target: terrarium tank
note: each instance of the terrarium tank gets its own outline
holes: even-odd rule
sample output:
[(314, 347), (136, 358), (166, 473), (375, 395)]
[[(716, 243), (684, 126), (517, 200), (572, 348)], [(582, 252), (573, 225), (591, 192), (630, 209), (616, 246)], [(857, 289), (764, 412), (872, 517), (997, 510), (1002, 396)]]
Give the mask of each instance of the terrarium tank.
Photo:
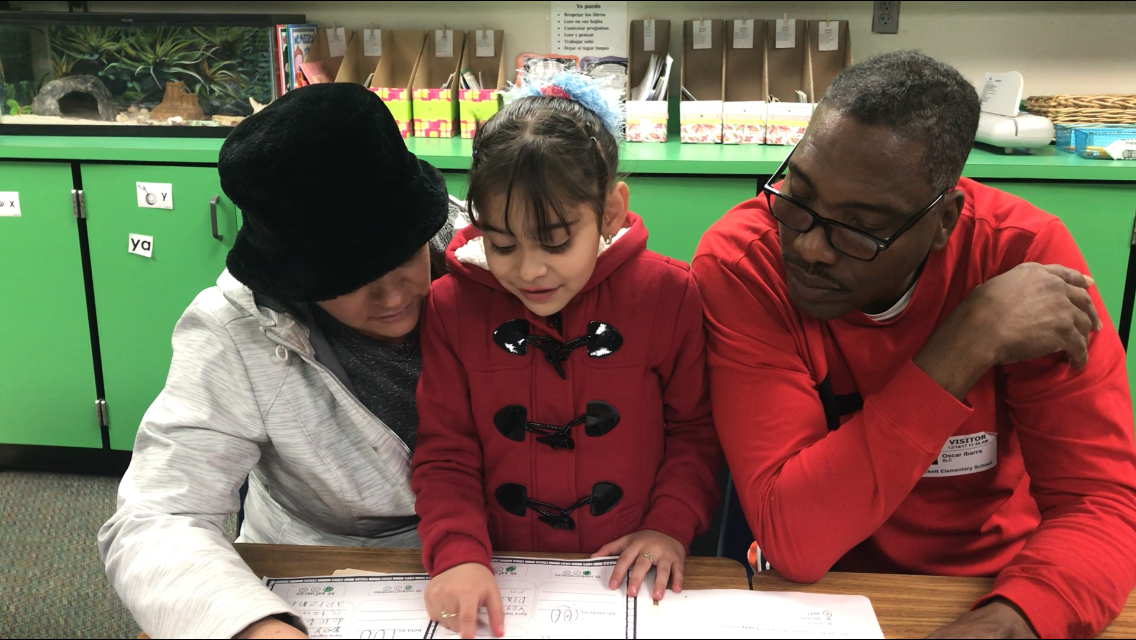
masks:
[(277, 95), (277, 66), (274, 48), (276, 24), (303, 23), (303, 15), (277, 16), (260, 15), (63, 13), (0, 11), (0, 134), (135, 135), (222, 136)]

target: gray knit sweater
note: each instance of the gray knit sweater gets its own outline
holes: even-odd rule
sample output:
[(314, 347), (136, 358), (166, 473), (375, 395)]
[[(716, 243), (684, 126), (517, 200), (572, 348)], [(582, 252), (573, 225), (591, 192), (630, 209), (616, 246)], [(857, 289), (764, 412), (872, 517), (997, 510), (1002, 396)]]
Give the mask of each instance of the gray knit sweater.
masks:
[(340, 322), (317, 305), (311, 305), (314, 319), (347, 377), (356, 396), (372, 413), (386, 424), (412, 451), (415, 446), (418, 421), (415, 400), (416, 388), (422, 365), (417, 329), (400, 344), (389, 344), (363, 334)]

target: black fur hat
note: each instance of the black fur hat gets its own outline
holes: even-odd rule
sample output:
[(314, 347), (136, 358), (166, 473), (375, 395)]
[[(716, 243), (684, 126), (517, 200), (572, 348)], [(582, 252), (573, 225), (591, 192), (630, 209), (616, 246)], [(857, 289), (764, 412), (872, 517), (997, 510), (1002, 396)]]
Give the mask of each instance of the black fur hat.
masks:
[(448, 218), (447, 188), (440, 172), (408, 151), (393, 116), (377, 95), (357, 84), (313, 84), (290, 92), (238, 125), (221, 148), (218, 167), (222, 189), (242, 212), (243, 224), (226, 261), (230, 273), (254, 292), (284, 302), (312, 302), (334, 299), (372, 282), (407, 261), (435, 235)]

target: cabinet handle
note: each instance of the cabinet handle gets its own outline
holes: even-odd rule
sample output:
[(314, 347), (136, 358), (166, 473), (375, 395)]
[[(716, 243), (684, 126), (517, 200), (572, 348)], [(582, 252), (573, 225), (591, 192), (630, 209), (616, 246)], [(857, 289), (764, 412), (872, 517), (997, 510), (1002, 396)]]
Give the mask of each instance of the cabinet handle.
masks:
[(214, 196), (210, 201), (210, 212), (212, 236), (219, 241), (223, 241), (223, 236), (218, 233), (217, 211), (217, 207), (220, 196)]

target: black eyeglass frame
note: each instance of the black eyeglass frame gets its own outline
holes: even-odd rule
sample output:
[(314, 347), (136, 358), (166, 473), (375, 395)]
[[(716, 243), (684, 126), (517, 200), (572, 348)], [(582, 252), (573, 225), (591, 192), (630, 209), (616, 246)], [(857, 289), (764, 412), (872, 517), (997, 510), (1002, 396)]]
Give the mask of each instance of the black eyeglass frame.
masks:
[[(772, 185), (777, 181), (787, 175), (787, 167), (796, 148), (795, 146), (778, 169), (762, 187), (770, 212), (778, 222), (801, 234), (808, 233), (819, 224), (823, 227), (826, 240), (835, 251), (852, 259), (867, 262), (874, 260), (880, 253), (888, 248), (900, 237), (918, 223), (918, 221), (942, 201), (945, 196), (952, 191), (954, 187), (949, 187), (943, 191), (926, 207), (911, 217), (904, 225), (888, 238), (883, 239), (844, 223), (823, 217), (791, 196), (785, 194)], [(876, 248), (875, 253), (869, 258), (854, 256), (837, 247), (832, 240), (832, 227), (838, 227), (854, 233), (867, 239), (874, 243)], [(780, 218), (774, 211), (773, 197), (782, 198), (811, 216), (811, 224), (805, 229), (798, 229)]]

